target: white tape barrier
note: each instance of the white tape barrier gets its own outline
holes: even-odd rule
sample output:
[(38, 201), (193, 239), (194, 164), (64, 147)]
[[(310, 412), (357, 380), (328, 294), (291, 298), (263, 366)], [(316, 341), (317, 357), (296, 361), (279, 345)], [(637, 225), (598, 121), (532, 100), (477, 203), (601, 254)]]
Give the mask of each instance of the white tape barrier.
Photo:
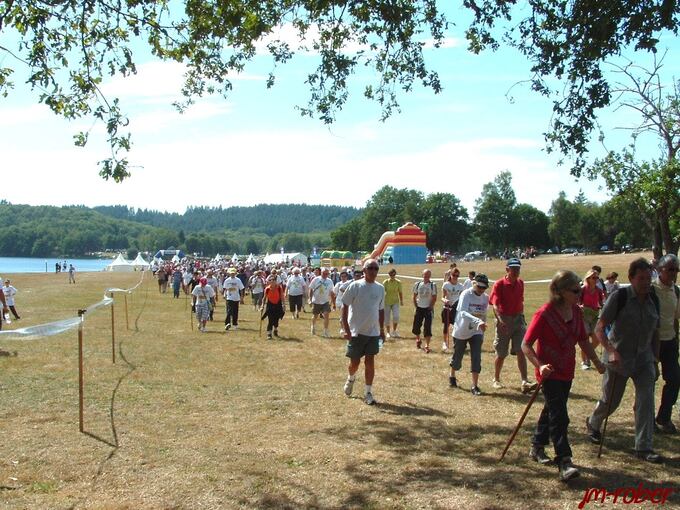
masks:
[[(85, 315), (103, 307), (111, 305), (114, 299), (105, 295), (102, 300), (86, 308), (82, 317), (75, 317), (39, 325), (10, 330), (0, 330), (0, 338), (8, 340), (35, 340), (60, 334), (69, 330), (77, 328), (84, 319)], [(130, 293), (140, 286), (144, 278), (144, 272), (142, 272), (142, 276), (139, 282), (133, 287), (129, 289), (111, 288), (107, 289), (105, 293), (123, 292)]]

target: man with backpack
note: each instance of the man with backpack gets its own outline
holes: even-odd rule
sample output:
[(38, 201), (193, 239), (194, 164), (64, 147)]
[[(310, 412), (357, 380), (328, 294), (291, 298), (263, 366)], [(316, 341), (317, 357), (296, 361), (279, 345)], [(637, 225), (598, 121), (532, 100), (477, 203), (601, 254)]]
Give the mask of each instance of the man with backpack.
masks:
[[(659, 301), (652, 287), (651, 265), (645, 258), (639, 258), (630, 263), (628, 275), (631, 286), (615, 291), (604, 305), (595, 329), (596, 334), (605, 352), (604, 358), (606, 369), (602, 383), (602, 394), (591, 416), (586, 419), (586, 428), (592, 443), (599, 444), (602, 439), (600, 429), (606, 417), (617, 409), (622, 399), (629, 378), (633, 379), (635, 387), (635, 455), (648, 462), (659, 463), (662, 457), (653, 451), (654, 417), (654, 394), (656, 375), (655, 364), (658, 360), (659, 350), (658, 332), (659, 318)], [(604, 331), (611, 324), (609, 339)]]
[(658, 270), (658, 276), (653, 283), (655, 293), (658, 297), (660, 306), (659, 347), (659, 358), (664, 385), (662, 391), (661, 400), (656, 417), (656, 422), (661, 433), (676, 434), (677, 430), (671, 420), (672, 408), (676, 404), (680, 387), (680, 374), (678, 334), (680, 314), (680, 289), (676, 283), (679, 267), (679, 261), (677, 255), (667, 254), (660, 259), (657, 266)]

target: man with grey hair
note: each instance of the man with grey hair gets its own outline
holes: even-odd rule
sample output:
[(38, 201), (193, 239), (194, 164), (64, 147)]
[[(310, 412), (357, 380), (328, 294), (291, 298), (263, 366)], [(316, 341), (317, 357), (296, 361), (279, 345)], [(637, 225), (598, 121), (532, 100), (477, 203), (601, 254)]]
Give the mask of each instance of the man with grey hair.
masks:
[(348, 368), (348, 376), (344, 386), (344, 392), (347, 396), (351, 396), (354, 382), (362, 357), (364, 358), (365, 372), (365, 402), (369, 405), (375, 404), (372, 388), (375, 373), (374, 358), (378, 353), (380, 348), (380, 338), (384, 339), (384, 301), (385, 291), (383, 285), (376, 281), (379, 269), (378, 262), (374, 259), (367, 259), (364, 264), (364, 277), (348, 284), (342, 297), (342, 323), (345, 337), (348, 341), (346, 355), (350, 360)]
[(676, 404), (680, 387), (680, 374), (678, 334), (680, 314), (680, 289), (676, 284), (679, 267), (678, 257), (673, 254), (667, 254), (658, 261), (657, 267), (658, 275), (653, 284), (655, 292), (659, 299), (660, 309), (659, 340), (659, 359), (661, 366), (661, 371), (664, 382), (660, 403), (656, 417), (656, 422), (661, 433), (676, 434), (677, 430), (671, 419), (672, 407)]
[(435, 283), (431, 281), (431, 272), (428, 268), (423, 271), (423, 279), (415, 284), (413, 288), (413, 302), (415, 310), (412, 332), (415, 336), (417, 349), (421, 349), (421, 326), (425, 342), (424, 353), (430, 353), (431, 351), (429, 346), (432, 334), (431, 329), (434, 305), (437, 298), (437, 288)]
[[(600, 429), (606, 417), (614, 412), (620, 404), (629, 378), (633, 380), (635, 387), (635, 453), (638, 458), (655, 463), (661, 462), (661, 456), (653, 451), (654, 417), (655, 363), (658, 359), (659, 348), (658, 344), (659, 302), (652, 288), (651, 265), (645, 258), (638, 258), (630, 263), (628, 275), (631, 285), (614, 292), (604, 305), (595, 328), (595, 333), (605, 352), (604, 358), (606, 369), (602, 383), (602, 393), (591, 416), (586, 419), (586, 427), (591, 443), (600, 444), (602, 440)], [(610, 323), (612, 327), (608, 337), (604, 331)]]

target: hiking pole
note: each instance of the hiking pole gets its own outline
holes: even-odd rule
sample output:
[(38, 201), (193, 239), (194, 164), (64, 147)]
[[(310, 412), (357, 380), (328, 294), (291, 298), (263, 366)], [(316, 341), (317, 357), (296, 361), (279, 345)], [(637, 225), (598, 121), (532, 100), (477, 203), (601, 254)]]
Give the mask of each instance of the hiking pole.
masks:
[(603, 425), (597, 457), (600, 458), (601, 456), (604, 441), (608, 420), (611, 410), (612, 401), (615, 387), (617, 380), (617, 373), (614, 371), (612, 371), (612, 385), (608, 396), (607, 409), (607, 413)]
[(506, 446), (499, 459), (499, 462), (502, 461), (522, 425), (524, 420), (528, 413), (540, 390), (542, 386), (542, 380), (537, 386), (532, 396), (527, 404), (525, 409)]

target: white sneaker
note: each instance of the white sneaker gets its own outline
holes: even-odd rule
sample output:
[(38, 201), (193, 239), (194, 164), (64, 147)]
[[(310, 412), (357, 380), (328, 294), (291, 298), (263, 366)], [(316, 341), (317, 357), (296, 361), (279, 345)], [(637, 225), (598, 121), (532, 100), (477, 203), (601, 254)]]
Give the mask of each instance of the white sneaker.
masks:
[(237, 327), (239, 326), (236, 325), (232, 326), (233, 331), (234, 330), (236, 330), (239, 328)]
[(344, 392), (347, 396), (351, 396), (353, 388), (354, 380), (348, 378), (345, 383), (344, 388)]
[(448, 347), (445, 341), (444, 343), (443, 341), (442, 345), (442, 349), (445, 353), (448, 349)]
[(386, 332), (385, 337), (385, 339), (390, 339), (391, 337), (390, 333), (388, 332)]
[(522, 393), (526, 394), (531, 392), (535, 390), (537, 386), (537, 382), (531, 382), (524, 380), (526, 381), (522, 381), (521, 385), (521, 389)]
[(582, 370), (590, 370), (591, 368), (591, 367), (590, 363), (586, 362), (582, 362), (581, 367)]
[(330, 335), (327, 329), (325, 329), (323, 333), (323, 337), (326, 338), (330, 338)]
[(399, 332), (395, 331), (391, 334), (392, 338), (400, 338)]
[(500, 389), (504, 388), (504, 386), (501, 382), (500, 380), (493, 379), (492, 383), (492, 387), (495, 389)]
[(314, 325), (311, 325), (310, 327), (310, 331), (312, 335), (315, 335), (316, 333)]
[(371, 392), (367, 392), (365, 396), (365, 403), (368, 405), (372, 405), (376, 404), (376, 402)]

